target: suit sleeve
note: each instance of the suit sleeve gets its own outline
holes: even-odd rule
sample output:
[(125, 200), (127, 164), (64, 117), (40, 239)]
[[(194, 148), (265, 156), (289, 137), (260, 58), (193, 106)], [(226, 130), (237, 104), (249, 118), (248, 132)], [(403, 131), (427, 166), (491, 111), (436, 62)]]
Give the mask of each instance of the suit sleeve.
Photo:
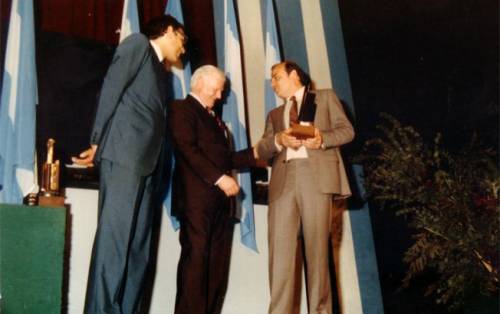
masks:
[(134, 79), (149, 52), (149, 44), (147, 38), (142, 35), (138, 34), (130, 36), (119, 45), (113, 57), (112, 62), (105, 77), (100, 96), (95, 120), (91, 137), (91, 144), (99, 144), (102, 137), (103, 133), (112, 117), (127, 87)]
[(275, 123), (273, 121), (273, 110), (267, 116), (265, 128), (264, 133), (261, 139), (257, 144), (257, 148), (258, 154), (260, 159), (267, 160), (272, 159), (277, 152), (278, 154), (278, 149), (275, 144), (275, 140), (276, 132), (274, 127)]
[(241, 151), (231, 153), (232, 167), (234, 169), (238, 169), (242, 168), (255, 166), (256, 162), (253, 152), (253, 148), (246, 148), (248, 149), (240, 150)]
[(170, 134), (175, 145), (176, 151), (180, 158), (182, 158), (196, 174), (206, 182), (213, 185), (225, 173), (220, 170), (208, 159), (207, 159), (197, 143), (197, 118), (194, 112), (186, 108), (182, 102), (175, 102), (171, 104), (169, 114), (169, 124)]
[(326, 100), (327, 104), (330, 123), (331, 128), (328, 130), (322, 132), (323, 141), (327, 148), (336, 147), (340, 146), (349, 142), (354, 138), (354, 130), (352, 125), (348, 119), (344, 111), (341, 103), (335, 93), (331, 90), (326, 90)]

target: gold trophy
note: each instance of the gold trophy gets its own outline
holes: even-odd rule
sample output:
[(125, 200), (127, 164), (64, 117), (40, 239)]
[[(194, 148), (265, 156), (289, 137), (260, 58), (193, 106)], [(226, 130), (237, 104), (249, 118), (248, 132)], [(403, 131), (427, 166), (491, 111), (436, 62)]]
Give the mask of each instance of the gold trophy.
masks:
[(47, 160), (43, 165), (42, 178), (42, 182), (40, 194), (39, 199), (39, 206), (64, 206), (64, 197), (60, 195), (60, 186), (59, 182), (60, 176), (60, 161), (58, 160), (54, 161), (54, 148), (55, 140), (51, 138), (47, 142)]
[(47, 143), (47, 159), (43, 166), (41, 191), (44, 196), (55, 196), (59, 195), (59, 184), (60, 164), (59, 160), (53, 161), (55, 139), (50, 138)]

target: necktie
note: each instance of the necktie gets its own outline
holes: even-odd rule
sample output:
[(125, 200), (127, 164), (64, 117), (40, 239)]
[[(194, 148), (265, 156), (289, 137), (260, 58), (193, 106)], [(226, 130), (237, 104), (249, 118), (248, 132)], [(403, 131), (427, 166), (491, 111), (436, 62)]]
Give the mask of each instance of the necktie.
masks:
[(299, 123), (298, 118), (298, 106), (295, 95), (290, 98), (291, 104), (291, 106), (289, 114), (289, 118), (290, 126), (294, 125), (292, 124), (297, 124)]
[(215, 120), (217, 125), (221, 131), (225, 134), (225, 126), (223, 121), (216, 115), (214, 111), (210, 110), (209, 109), (209, 113)]

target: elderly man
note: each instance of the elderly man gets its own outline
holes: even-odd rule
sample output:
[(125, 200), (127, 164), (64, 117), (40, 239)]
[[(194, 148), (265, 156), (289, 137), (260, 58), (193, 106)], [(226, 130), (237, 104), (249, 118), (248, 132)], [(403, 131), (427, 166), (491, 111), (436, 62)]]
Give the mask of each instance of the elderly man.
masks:
[(169, 112), (169, 130), (174, 144), (176, 160), (174, 191), (181, 191), (179, 197), (175, 201), (181, 224), (180, 235), (181, 255), (178, 267), (175, 313), (200, 314), (221, 312), (227, 286), (234, 222), (230, 199), (239, 193), (239, 186), (229, 173), (233, 169), (255, 165), (254, 153), (251, 148), (237, 152), (231, 151), (228, 138), (229, 134), (224, 124), (213, 111), (216, 101), (220, 99), (224, 89), (225, 77), (222, 71), (212, 65), (205, 65), (195, 71), (191, 80), (191, 92), (185, 100), (172, 102)]
[[(287, 100), (285, 104), (272, 110), (268, 115), (264, 135), (256, 146), (260, 158), (272, 161), (272, 171), (269, 188), (268, 236), (269, 244), (269, 268), (271, 299), (268, 313), (277, 314), (299, 313), (300, 303), (296, 289), (298, 277), (294, 275), (301, 264), (297, 262), (298, 237), (302, 233), (304, 240), (309, 313), (332, 313), (332, 303), (328, 256), (330, 236), (332, 198), (344, 198), (349, 196), (350, 192), (339, 149), (340, 146), (351, 141), (354, 135), (353, 127), (347, 118), (337, 97), (332, 89), (320, 90), (308, 92), (309, 79), (295, 62), (287, 61), (272, 66), (271, 85), (277, 96)], [(311, 106), (315, 107), (313, 114), (314, 136), (306, 139), (300, 139), (292, 135), (292, 126), (300, 123), (299, 119), (305, 110), (303, 100), (311, 92), (315, 98), (314, 105), (310, 103), (307, 109), (311, 113)]]
[(85, 313), (138, 313), (143, 290), (145, 275), (150, 263), (151, 239), (154, 219), (160, 208), (158, 188), (162, 159), (161, 154), (165, 140), (166, 118), (166, 107), (168, 83), (163, 63), (171, 64), (176, 63), (184, 52), (185, 37), (183, 26), (171, 16), (165, 15), (152, 20), (146, 25), (145, 34), (133, 34), (126, 38), (117, 48), (105, 78), (100, 97), (91, 138), (91, 147), (72, 160), (77, 163), (86, 164), (96, 161), (100, 168), (100, 176), (98, 225), (95, 237), (89, 274), (85, 307)]

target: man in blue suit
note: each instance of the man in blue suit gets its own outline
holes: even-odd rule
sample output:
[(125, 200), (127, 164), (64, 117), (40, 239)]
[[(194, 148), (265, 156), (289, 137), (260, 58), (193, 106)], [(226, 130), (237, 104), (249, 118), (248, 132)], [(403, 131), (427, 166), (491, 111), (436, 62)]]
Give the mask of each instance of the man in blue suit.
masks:
[(163, 147), (165, 142), (167, 89), (168, 83), (163, 62), (170, 64), (176, 63), (184, 52), (185, 36), (183, 26), (171, 16), (161, 16), (148, 23), (143, 34), (133, 34), (128, 37), (118, 46), (103, 83), (91, 138), (91, 147), (80, 154), (79, 158), (72, 158), (75, 163), (90, 163), (94, 161), (100, 166), (100, 179), (98, 224), (95, 237), (89, 274), (85, 307), (85, 313), (135, 313), (139, 311), (145, 276), (150, 262), (151, 241), (153, 221), (161, 208), (159, 200), (159, 188)]

